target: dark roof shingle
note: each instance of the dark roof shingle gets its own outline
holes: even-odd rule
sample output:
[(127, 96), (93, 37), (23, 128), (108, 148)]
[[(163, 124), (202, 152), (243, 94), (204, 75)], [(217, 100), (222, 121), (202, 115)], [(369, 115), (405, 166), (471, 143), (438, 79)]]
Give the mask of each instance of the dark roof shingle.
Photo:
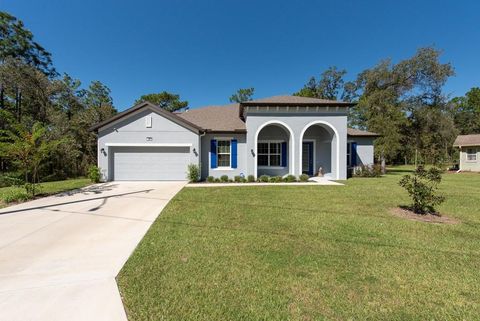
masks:
[(464, 146), (480, 146), (480, 134), (473, 134), (469, 135), (458, 135), (453, 145), (453, 146), (457, 147)]
[(376, 133), (367, 131), (365, 131), (353, 128), (347, 128), (347, 132), (348, 136), (357, 137), (379, 137), (380, 135)]
[(246, 131), (245, 123), (240, 117), (240, 105), (237, 103), (223, 106), (211, 106), (194, 109), (189, 110), (178, 114), (178, 116), (203, 128), (208, 131), (238, 131), (242, 132)]

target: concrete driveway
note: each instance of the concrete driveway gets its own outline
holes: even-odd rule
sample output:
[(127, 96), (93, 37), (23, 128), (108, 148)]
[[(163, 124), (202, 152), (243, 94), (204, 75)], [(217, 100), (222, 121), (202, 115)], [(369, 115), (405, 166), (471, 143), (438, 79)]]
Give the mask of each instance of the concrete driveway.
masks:
[(183, 188), (185, 182), (112, 182), (92, 186), (79, 190), (33, 201), (0, 210), (0, 320), (127, 320), (115, 280), (117, 274), (153, 222), (170, 199)]

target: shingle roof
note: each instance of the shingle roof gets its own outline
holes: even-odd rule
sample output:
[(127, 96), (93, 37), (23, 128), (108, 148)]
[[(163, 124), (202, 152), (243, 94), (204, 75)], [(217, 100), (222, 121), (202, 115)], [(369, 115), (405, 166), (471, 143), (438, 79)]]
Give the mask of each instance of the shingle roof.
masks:
[(306, 97), (285, 95), (281, 95), (279, 96), (274, 96), (265, 98), (257, 99), (250, 101), (242, 102), (242, 105), (265, 105), (270, 104), (289, 105), (320, 105), (343, 106), (352, 106), (356, 104), (347, 102), (332, 100), (322, 99)]
[(461, 135), (457, 136), (457, 137), (453, 145), (453, 146), (457, 147), (464, 146), (480, 146), (480, 134), (473, 134), (469, 135)]
[(367, 131), (365, 131), (353, 128), (348, 128), (347, 131), (348, 136), (363, 137), (377, 137), (381, 136), (379, 134)]
[(240, 104), (236, 103), (234, 104), (219, 106), (211, 106), (193, 109), (178, 114), (178, 116), (207, 130), (208, 131), (238, 131), (242, 132), (246, 131), (245, 123), (240, 117)]

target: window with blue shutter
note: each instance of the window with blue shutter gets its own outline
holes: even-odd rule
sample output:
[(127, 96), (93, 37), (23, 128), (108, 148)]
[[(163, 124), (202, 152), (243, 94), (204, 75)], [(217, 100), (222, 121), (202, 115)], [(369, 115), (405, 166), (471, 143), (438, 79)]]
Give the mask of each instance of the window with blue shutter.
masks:
[(281, 145), (281, 166), (283, 167), (287, 167), (287, 142), (282, 142)]
[(237, 139), (232, 139), (231, 142), (231, 168), (237, 168)]
[(211, 140), (210, 157), (211, 158), (210, 160), (211, 168), (217, 168), (217, 141), (213, 139)]
[(356, 142), (352, 142), (351, 145), (351, 163), (353, 167), (357, 166), (357, 144)]

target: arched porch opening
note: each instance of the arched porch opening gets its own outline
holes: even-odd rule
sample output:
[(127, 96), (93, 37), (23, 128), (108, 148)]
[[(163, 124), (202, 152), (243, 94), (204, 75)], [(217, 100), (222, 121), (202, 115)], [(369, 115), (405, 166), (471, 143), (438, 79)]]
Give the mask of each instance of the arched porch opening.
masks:
[(299, 154), (300, 158), (299, 165), (299, 174), (306, 174), (310, 176), (318, 176), (320, 171), (321, 171), (326, 178), (335, 179), (339, 179), (339, 153), (338, 134), (335, 128), (327, 122), (317, 121), (318, 122), (313, 122), (304, 127), (300, 139), (300, 149)]
[(295, 149), (293, 132), (287, 124), (275, 121), (271, 121), (262, 125), (257, 131), (255, 139), (255, 176), (258, 177), (262, 175), (275, 176), (284, 176), (290, 174), (294, 174), (294, 153)]

